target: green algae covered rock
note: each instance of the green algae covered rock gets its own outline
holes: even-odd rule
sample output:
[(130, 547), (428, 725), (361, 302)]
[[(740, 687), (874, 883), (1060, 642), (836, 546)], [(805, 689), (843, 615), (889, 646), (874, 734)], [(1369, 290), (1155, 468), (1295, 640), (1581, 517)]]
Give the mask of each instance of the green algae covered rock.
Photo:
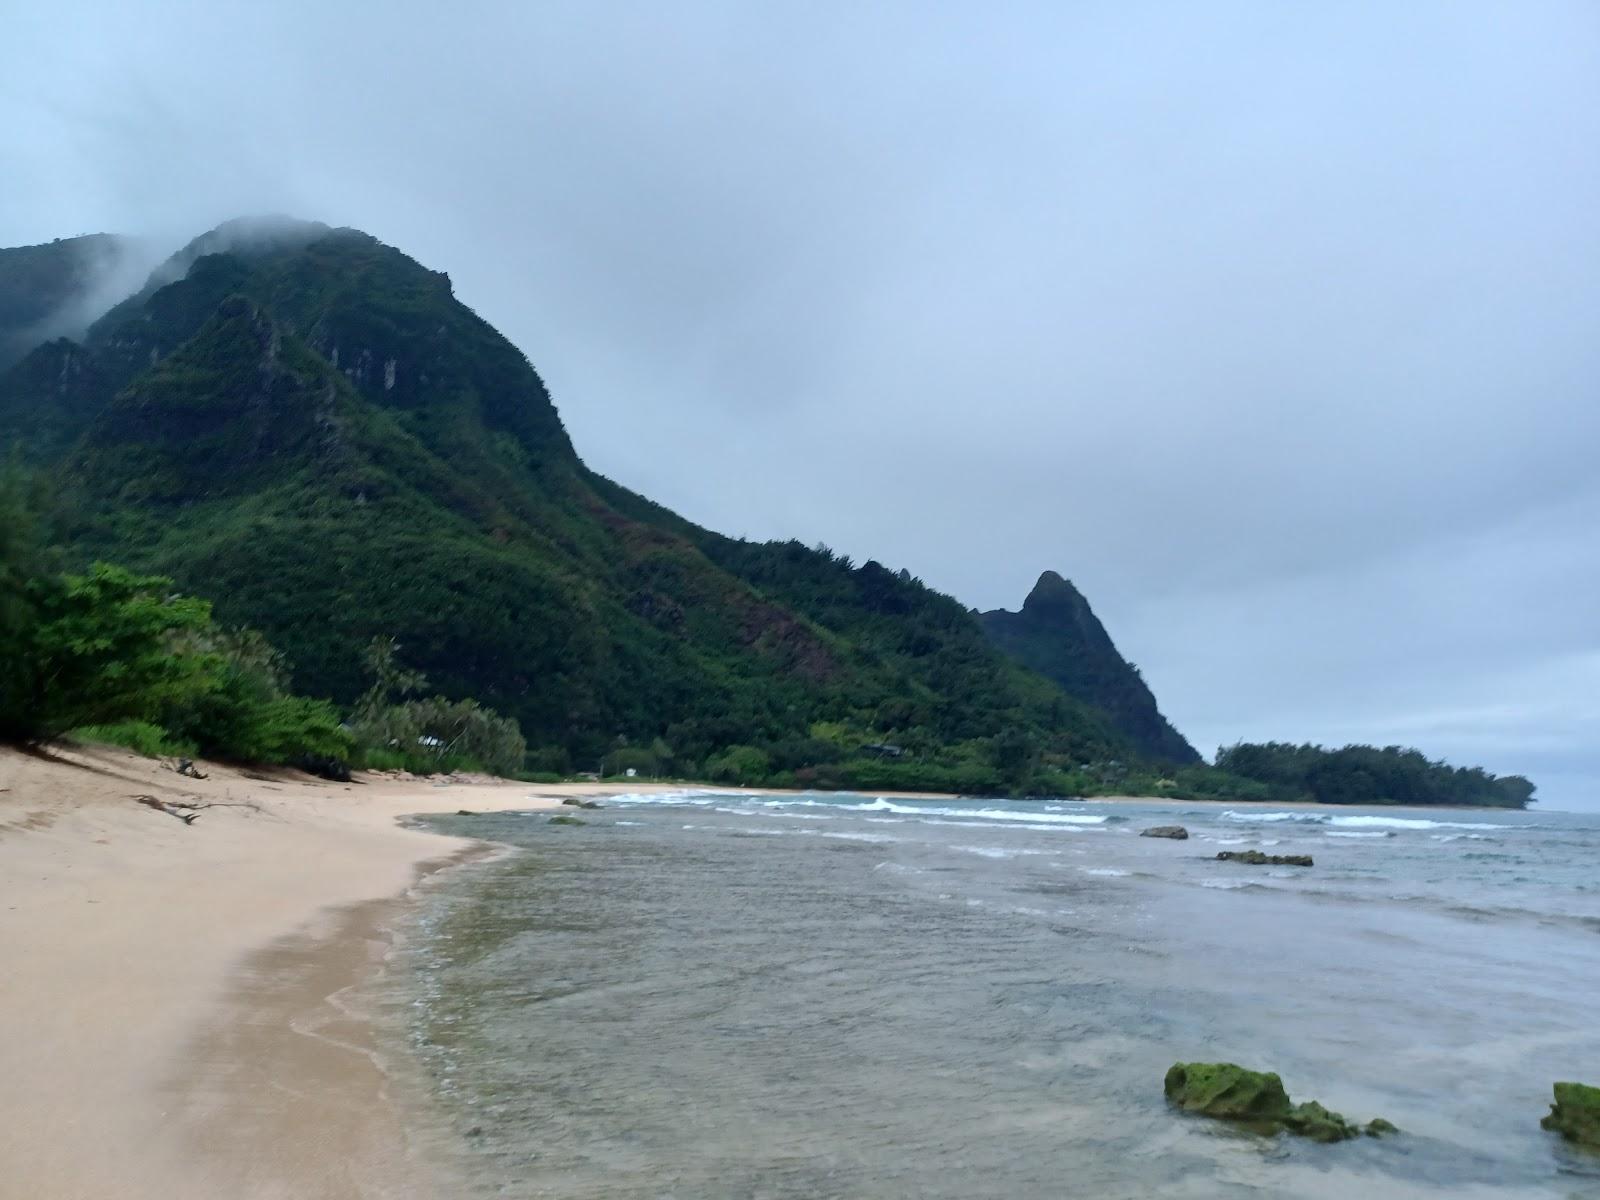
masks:
[(1252, 1071), (1230, 1063), (1177, 1063), (1166, 1073), (1164, 1088), (1167, 1099), (1184, 1110), (1218, 1118), (1245, 1121), (1279, 1122), (1292, 1106), (1278, 1074)]
[(1554, 1102), (1550, 1113), (1540, 1121), (1543, 1128), (1560, 1133), (1568, 1140), (1589, 1149), (1600, 1150), (1600, 1088), (1573, 1082), (1559, 1082), (1554, 1084)]
[(1309, 1101), (1295, 1106), (1282, 1117), (1283, 1126), (1291, 1132), (1320, 1143), (1332, 1143), (1358, 1137), (1364, 1130), (1345, 1119), (1341, 1114), (1328, 1110), (1317, 1101)]
[(1253, 1071), (1231, 1063), (1178, 1063), (1168, 1070), (1163, 1087), (1168, 1100), (1185, 1111), (1236, 1122), (1267, 1136), (1284, 1130), (1323, 1143), (1339, 1142), (1365, 1134), (1373, 1137), (1398, 1131), (1390, 1122), (1379, 1117), (1363, 1128), (1314, 1101), (1293, 1105), (1277, 1073)]
[(1220, 861), (1231, 861), (1253, 865), (1287, 865), (1309, 867), (1315, 865), (1311, 855), (1270, 855), (1258, 850), (1230, 851), (1219, 852), (1215, 857)]
[(549, 818), (548, 824), (566, 826), (580, 826), (585, 825), (588, 823), (576, 817), (563, 815), (560, 815)]

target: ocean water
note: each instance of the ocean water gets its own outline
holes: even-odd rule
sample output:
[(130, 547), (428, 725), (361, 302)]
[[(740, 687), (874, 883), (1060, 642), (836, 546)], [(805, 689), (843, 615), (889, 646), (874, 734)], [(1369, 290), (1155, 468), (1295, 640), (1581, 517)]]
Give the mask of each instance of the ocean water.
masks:
[[(884, 800), (868, 797), (675, 794), (612, 799), (581, 828), (551, 826), (543, 813), (430, 818), (437, 829), (509, 843), (512, 854), (441, 878), (401, 931), (380, 996), (381, 1025), (420, 1144), (458, 1176), (464, 1197), (748, 1198), (895, 1197), (1600, 1197), (1600, 1160), (1539, 1129), (1555, 1079), (1600, 1080), (1600, 816), (1470, 810), (1279, 811), (1190, 804)], [(1330, 1146), (1259, 1137), (1167, 1108), (1162, 1075), (1175, 1060), (1228, 1060), (1279, 1072), (1294, 1099), (1316, 1099), (1356, 1120), (1387, 1116), (1403, 1134)], [(1216, 862), (1219, 849), (1314, 854), (1311, 870)], [(1185, 843), (1136, 837), (1139, 829), (1173, 822), (1190, 829)]]

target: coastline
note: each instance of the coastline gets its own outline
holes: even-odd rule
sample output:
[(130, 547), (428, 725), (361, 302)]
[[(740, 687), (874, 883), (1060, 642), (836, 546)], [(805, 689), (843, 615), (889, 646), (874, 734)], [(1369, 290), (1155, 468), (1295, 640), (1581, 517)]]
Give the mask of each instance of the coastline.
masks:
[[(437, 780), (371, 774), (345, 785), (290, 772), (248, 771), (206, 764), (207, 779), (185, 779), (157, 762), (111, 748), (90, 746), (38, 757), (0, 748), (0, 1004), (0, 1025), (7, 1033), (0, 1076), (0, 1200), (58, 1196), (167, 1200), (294, 1197), (308, 1200), (407, 1199), (442, 1195), (403, 1130), (366, 1018), (346, 998), (382, 967), (391, 924), (429, 877), (495, 853), (490, 843), (441, 835), (402, 820), (419, 813), (559, 810), (562, 801), (646, 790), (762, 791), (636, 780), (548, 785), (479, 778)], [(215, 804), (190, 825), (136, 801), (137, 796)], [(1150, 803), (1152, 798), (1104, 797), (1094, 803)], [(1229, 802), (1252, 807), (1327, 807)]]
[[(558, 809), (562, 797), (601, 797), (636, 788), (605, 784), (539, 785), (481, 779), (448, 782), (374, 776), (342, 785), (291, 772), (245, 771), (206, 763), (203, 781), (181, 777), (156, 762), (113, 748), (75, 746), (41, 757), (0, 749), (0, 1015), (6, 1038), (0, 1061), (0, 1200), (59, 1196), (173, 1200), (294, 1196), (310, 1200), (409, 1195), (400, 1179), (378, 1179), (365, 1170), (403, 1144), (360, 1016), (339, 1010), (341, 995), (378, 969), (384, 947), (383, 928), (419, 881), (439, 869), (483, 856), (488, 845), (405, 825), (400, 818), (423, 812)], [(215, 804), (190, 825), (136, 801), (137, 796)]]
[[(408, 1198), (439, 1194), (417, 1179), (363, 1018), (340, 1007), (344, 995), (380, 969), (389, 924), (421, 881), (439, 870), (484, 857), (490, 844), (445, 836), (403, 820), (429, 812), (559, 810), (563, 800), (683, 787), (732, 793), (757, 790), (641, 781), (535, 784), (478, 777), (442, 780), (371, 773), (345, 785), (301, 774), (202, 764), (206, 779), (183, 778), (162, 764), (112, 747), (74, 747), (36, 756), (0, 747), (0, 990), (0, 1027), (7, 1031), (0, 1067), (0, 1200), (35, 1200), (42, 1196), (151, 1200)], [(138, 797), (209, 804), (191, 825), (139, 802)]]

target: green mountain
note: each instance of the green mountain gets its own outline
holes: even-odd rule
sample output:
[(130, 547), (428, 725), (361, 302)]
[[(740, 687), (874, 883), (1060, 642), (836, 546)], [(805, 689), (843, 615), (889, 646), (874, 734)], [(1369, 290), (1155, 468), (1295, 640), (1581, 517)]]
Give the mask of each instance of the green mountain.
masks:
[(1140, 756), (1125, 714), (1072, 683), (1065, 688), (997, 650), (972, 612), (905, 573), (789, 543), (738, 542), (700, 528), (589, 470), (576, 455), (542, 381), (520, 352), (453, 296), (449, 278), (356, 231), (277, 219), (226, 225), (195, 241), (75, 341), (45, 342), (0, 376), (0, 439), (55, 478), (69, 507), (73, 550), (173, 576), (183, 588), (212, 599), (219, 619), (256, 626), (289, 656), (297, 691), (350, 703), (365, 687), (361, 651), (376, 636), (395, 637), (404, 659), (447, 695), (474, 698), (517, 719), (539, 765), (582, 768), (623, 753), (653, 767), (774, 781), (1058, 791), (1082, 764)]
[(0, 369), (11, 366), (38, 342), (57, 336), (81, 336), (92, 318), (120, 296), (108, 293), (129, 268), (137, 265), (136, 245), (127, 239), (99, 233), (31, 246), (0, 249)]
[(1122, 657), (1087, 601), (1071, 583), (1051, 570), (1042, 574), (1019, 612), (996, 610), (980, 615), (982, 627), (993, 643), (1017, 661), (1102, 711), (1118, 731), (1125, 735), (1140, 754), (1154, 761), (1183, 765), (1200, 762), (1200, 756), (1160, 713), (1155, 699), (1139, 672)]

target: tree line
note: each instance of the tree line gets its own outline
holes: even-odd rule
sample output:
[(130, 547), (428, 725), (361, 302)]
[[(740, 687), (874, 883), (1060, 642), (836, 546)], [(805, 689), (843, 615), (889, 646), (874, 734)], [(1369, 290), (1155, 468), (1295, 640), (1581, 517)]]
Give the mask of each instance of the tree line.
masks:
[(1312, 801), (1328, 804), (1399, 805), (1415, 806), (1458, 805), (1523, 808), (1532, 802), (1535, 786), (1521, 775), (1498, 776), (1477, 767), (1456, 767), (1439, 760), (1431, 760), (1415, 748), (1352, 745), (1330, 750), (1316, 744), (1241, 743), (1219, 749), (1216, 770), (1258, 785), (1263, 799)]

